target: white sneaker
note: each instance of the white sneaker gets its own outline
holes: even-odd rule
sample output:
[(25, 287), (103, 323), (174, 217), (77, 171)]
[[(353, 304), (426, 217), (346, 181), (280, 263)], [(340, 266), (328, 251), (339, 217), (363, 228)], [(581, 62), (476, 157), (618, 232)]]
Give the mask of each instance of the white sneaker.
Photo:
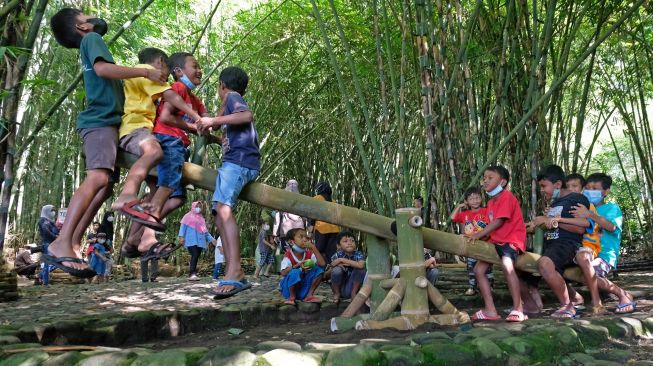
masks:
[(463, 294), (469, 296), (470, 296), (475, 294), (475, 290), (471, 288), (467, 288), (469, 289)]
[(191, 281), (200, 281), (200, 279), (196, 274), (192, 274), (189, 278), (188, 280)]

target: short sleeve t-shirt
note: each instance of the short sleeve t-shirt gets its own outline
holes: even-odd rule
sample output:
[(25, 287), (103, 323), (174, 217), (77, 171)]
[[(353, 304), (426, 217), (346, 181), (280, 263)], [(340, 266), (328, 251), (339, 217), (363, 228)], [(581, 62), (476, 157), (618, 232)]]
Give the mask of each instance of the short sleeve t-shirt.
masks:
[[(258, 137), (254, 122), (235, 125), (223, 125), (223, 140), (222, 144), (223, 152), (223, 161), (232, 163), (249, 169), (260, 170), (260, 155)], [(236, 92), (229, 92), (226, 98), (224, 113), (225, 116), (246, 111), (250, 111), (248, 105), (241, 95)]]
[[(180, 138), (184, 144), (186, 146), (190, 145), (190, 140), (187, 133), (183, 130), (160, 121), (160, 114), (165, 104), (165, 100), (158, 105), (157, 116), (153, 132), (156, 133), (168, 135)], [(176, 81), (171, 85), (171, 89), (181, 96), (185, 103), (200, 115), (204, 114), (207, 112), (205, 107), (199, 98), (190, 91), (183, 83)], [(189, 123), (194, 122), (190, 116), (187, 116), (183, 111), (176, 111), (176, 115)]]
[(497, 196), (488, 201), (487, 210), (488, 218), (490, 223), (498, 219), (505, 219), (504, 223), (490, 234), (490, 242), (497, 244), (512, 244), (519, 252), (525, 252), (526, 230), (519, 202), (513, 194), (509, 190), (504, 190)]
[[(552, 218), (574, 218), (570, 211), (576, 205), (581, 204), (589, 209), (589, 201), (584, 195), (573, 192), (557, 199), (552, 202), (548, 212), (547, 217)], [(559, 227), (544, 231), (544, 241), (547, 242), (557, 240), (566, 240), (571, 241), (580, 245), (583, 238), (583, 234), (572, 233)]]
[(83, 37), (80, 46), (80, 55), (83, 71), (83, 75), (87, 104), (85, 110), (78, 114), (77, 121), (77, 129), (90, 128), (94, 128), (117, 125), (121, 124), (125, 99), (124, 94), (122, 81), (119, 80), (107, 79), (98, 76), (94, 69), (94, 64), (98, 61), (104, 61), (110, 63), (115, 63), (103, 39), (99, 34), (92, 32)]
[[(586, 228), (586, 231), (583, 235), (582, 246), (590, 248), (593, 251), (594, 257), (597, 257), (601, 249), (601, 245), (600, 241), (601, 231), (599, 226), (592, 220), (588, 218), (590, 226)], [(590, 203), (589, 211), (598, 214), (594, 205)]]
[[(119, 137), (123, 137), (137, 129), (142, 128), (153, 129), (156, 116), (157, 107), (159, 100), (164, 92), (172, 87), (167, 84), (159, 84), (144, 77), (138, 77), (124, 80), (124, 90), (125, 98), (124, 113), (119, 131)], [(153, 66), (146, 64), (138, 64), (136, 68), (154, 69)]]
[(601, 243), (601, 250), (598, 256), (615, 268), (620, 249), (620, 245), (623, 222), (623, 215), (619, 206), (614, 203), (606, 203), (596, 207), (598, 215), (610, 221), (616, 228), (614, 232), (610, 232), (607, 230), (602, 230)]
[(463, 225), (463, 233), (467, 235), (476, 233), (482, 231), (486, 227), (489, 222), (489, 219), (487, 215), (487, 208), (479, 208), (476, 212), (469, 210), (460, 212), (454, 217), (453, 222), (459, 223)]
[(291, 267), (295, 264), (300, 262), (304, 262), (310, 258), (314, 263), (317, 263), (317, 259), (315, 255), (309, 250), (307, 250), (303, 253), (301, 255), (297, 254), (292, 250), (288, 250), (285, 254), (280, 266), (280, 270), (283, 270), (289, 267)]
[(221, 253), (220, 252), (220, 248), (222, 248), (222, 243), (221, 238), (218, 238), (216, 244), (214, 258), (214, 263), (224, 263), (225, 259), (223, 254)]

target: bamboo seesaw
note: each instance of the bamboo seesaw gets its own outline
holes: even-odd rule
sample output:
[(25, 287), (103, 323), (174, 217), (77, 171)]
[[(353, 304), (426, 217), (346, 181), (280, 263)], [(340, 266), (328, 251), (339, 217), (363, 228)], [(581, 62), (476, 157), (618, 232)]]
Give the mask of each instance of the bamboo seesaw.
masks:
[[(242, 190), (239, 199), (262, 206), (338, 225), (365, 232), (368, 251), (368, 270), (369, 286), (364, 286), (345, 312), (342, 317), (351, 317), (358, 309), (352, 308), (356, 304), (361, 304), (370, 298), (372, 314), (386, 300), (386, 290), (382, 286), (390, 275), (389, 248), (388, 240), (397, 240), (400, 248), (399, 258), (402, 277), (406, 284), (406, 291), (404, 298), (419, 294), (419, 300), (402, 303), (402, 316), (411, 319), (411, 324), (416, 324), (422, 321), (453, 322), (454, 317), (457, 322), (463, 322), (464, 318), (446, 305), (447, 301), (434, 287), (424, 286), (423, 247), (462, 256), (470, 256), (489, 263), (500, 264), (499, 258), (492, 244), (481, 241), (472, 241), (458, 235), (417, 226), (410, 226), (409, 220), (418, 216), (413, 209), (400, 209), (396, 211), (397, 219), (397, 236), (391, 231), (393, 219), (358, 209), (331, 202), (319, 201), (307, 196), (290, 192), (263, 184), (254, 182), (249, 184)], [(190, 163), (185, 163), (182, 171), (184, 183), (191, 183), (196, 187), (211, 191), (215, 188), (217, 171)], [(518, 270), (529, 272), (537, 272), (537, 261), (540, 256), (533, 253), (524, 253), (518, 257), (515, 266)], [(424, 312), (428, 298), (446, 317), (433, 319)], [(136, 160), (136, 156), (121, 151), (118, 155), (118, 166), (129, 167)], [(579, 268), (570, 268), (563, 273), (566, 278), (583, 284), (583, 278)], [(403, 312), (404, 305), (409, 307), (405, 309), (414, 313)], [(156, 169), (150, 173), (156, 176)], [(403, 255), (401, 248), (406, 248)], [(416, 267), (419, 260), (420, 268)]]

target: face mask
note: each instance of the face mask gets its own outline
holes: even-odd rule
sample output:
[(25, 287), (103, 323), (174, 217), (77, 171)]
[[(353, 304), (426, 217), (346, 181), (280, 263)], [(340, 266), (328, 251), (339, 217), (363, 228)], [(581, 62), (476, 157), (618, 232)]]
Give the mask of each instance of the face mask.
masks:
[(301, 247), (296, 244), (293, 244), (293, 250), (299, 253), (304, 253), (305, 251), (305, 249)]
[(99, 239), (97, 240), (99, 244), (103, 244), (107, 241), (104, 239)]
[(555, 200), (559, 198), (560, 196), (560, 190), (559, 188), (555, 188), (552, 195), (552, 199)]
[(186, 74), (183, 74), (179, 79), (179, 81), (183, 83), (189, 90), (193, 90), (196, 86), (188, 77)]
[(496, 188), (491, 191), (487, 192), (486, 190), (486, 194), (488, 194), (488, 196), (493, 197), (497, 195), (501, 192), (503, 191), (503, 187), (500, 183)]
[(583, 195), (588, 199), (590, 203), (596, 205), (601, 202), (602, 198), (602, 192), (599, 190), (583, 190)]
[(194, 212), (198, 214), (202, 213), (201, 212), (201, 208), (199, 207), (197, 207), (193, 209)]
[(93, 32), (97, 33), (103, 36), (107, 33), (108, 29), (108, 27), (107, 23), (103, 19), (97, 18), (91, 18), (93, 19), (88, 19), (87, 22), (88, 23), (93, 25)]
[(109, 216), (108, 218), (107, 216), (107, 220), (108, 222), (112, 222), (114, 221), (114, 217), (113, 216)]
[(265, 224), (261, 227), (264, 228), (262, 229), (266, 231), (270, 229), (270, 225), (269, 224)]

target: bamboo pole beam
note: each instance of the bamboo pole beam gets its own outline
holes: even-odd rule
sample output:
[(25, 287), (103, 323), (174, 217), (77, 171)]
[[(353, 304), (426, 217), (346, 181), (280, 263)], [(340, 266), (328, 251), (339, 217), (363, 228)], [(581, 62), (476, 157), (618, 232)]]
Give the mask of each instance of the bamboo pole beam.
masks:
[(370, 319), (376, 321), (385, 320), (389, 317), (399, 304), (404, 296), (407, 288), (405, 279), (399, 279), (393, 288), (389, 291), (384, 300), (380, 303), (375, 312), (371, 315)]
[(366, 243), (368, 255), (367, 272), (368, 279), (370, 280), (372, 290), (370, 300), (370, 309), (372, 313), (376, 310), (377, 306), (382, 302), (385, 296), (385, 291), (380, 285), (381, 281), (390, 278), (391, 267), (390, 258), (390, 251), (388, 242), (384, 239), (379, 238), (373, 235), (366, 235)]
[(449, 302), (447, 298), (442, 295), (431, 283), (427, 283), (427, 294), (430, 301), (438, 310), (444, 314), (456, 314), (460, 312), (454, 305)]
[(385, 290), (389, 290), (396, 285), (396, 283), (400, 281), (400, 278), (392, 278), (390, 279), (386, 279), (381, 281), (380, 283), (380, 287)]
[(362, 314), (352, 317), (335, 317), (331, 319), (330, 327), (332, 332), (341, 331), (345, 331), (350, 330), (355, 328), (356, 324), (360, 321), (369, 319), (369, 314)]
[(355, 328), (357, 330), (375, 330), (389, 328), (395, 329), (401, 331), (414, 330), (420, 325), (426, 322), (426, 320), (419, 322), (413, 321), (415, 319), (404, 316), (398, 316), (400, 317), (395, 317), (385, 320), (361, 320), (356, 323)]
[(364, 284), (355, 296), (349, 305), (340, 316), (346, 318), (354, 316), (363, 305), (373, 291), (373, 286), (370, 284)]
[[(386, 217), (332, 202), (318, 201), (308, 196), (292, 193), (284, 190), (259, 183), (250, 183), (241, 192), (239, 199), (255, 204), (347, 227), (390, 240), (397, 240), (391, 229), (392, 219)], [(464, 256), (470, 256), (489, 263), (500, 264), (499, 258), (492, 244), (481, 241), (472, 241), (458, 235), (426, 228), (421, 228), (426, 248)], [(186, 162), (183, 168), (183, 180), (184, 184), (191, 183), (196, 187), (211, 191), (214, 191), (217, 171)], [(518, 257), (515, 266), (518, 270), (529, 272), (536, 272), (537, 267), (536, 263), (540, 256), (533, 253), (524, 253)], [(119, 152), (117, 165), (128, 168), (136, 160), (136, 156), (123, 152)], [(564, 277), (581, 283), (585, 283), (579, 268), (571, 268), (564, 272)], [(152, 170), (149, 174), (156, 175), (156, 171)]]
[[(402, 280), (407, 284), (401, 307), (401, 314), (406, 317), (415, 319), (421, 321), (426, 321), (429, 316), (429, 309), (427, 295), (425, 287), (420, 288), (417, 284), (419, 278), (424, 279), (425, 275), (423, 235), (420, 229), (422, 223), (419, 209), (415, 208), (403, 208), (395, 210), (397, 228), (398, 256), (401, 276)], [(373, 316), (372, 320), (377, 320)]]

